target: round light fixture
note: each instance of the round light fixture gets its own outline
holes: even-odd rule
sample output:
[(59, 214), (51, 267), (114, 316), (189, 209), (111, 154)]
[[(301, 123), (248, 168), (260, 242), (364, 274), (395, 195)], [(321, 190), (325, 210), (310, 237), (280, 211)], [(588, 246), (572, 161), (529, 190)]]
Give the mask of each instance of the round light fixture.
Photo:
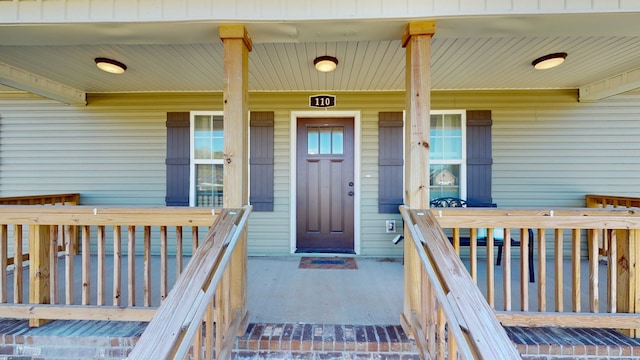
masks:
[(321, 57), (317, 57), (314, 61), (314, 65), (317, 70), (321, 72), (330, 72), (335, 70), (337, 66), (338, 62), (338, 61), (335, 57), (329, 56), (319, 56)]
[(563, 63), (567, 57), (567, 53), (561, 52), (559, 53), (555, 53), (546, 55), (536, 59), (532, 63), (533, 67), (538, 70), (543, 70), (552, 68), (557, 66)]
[(95, 62), (98, 68), (106, 72), (114, 74), (120, 74), (124, 73), (127, 68), (126, 65), (118, 61), (106, 58), (98, 57), (100, 58), (95, 58)]

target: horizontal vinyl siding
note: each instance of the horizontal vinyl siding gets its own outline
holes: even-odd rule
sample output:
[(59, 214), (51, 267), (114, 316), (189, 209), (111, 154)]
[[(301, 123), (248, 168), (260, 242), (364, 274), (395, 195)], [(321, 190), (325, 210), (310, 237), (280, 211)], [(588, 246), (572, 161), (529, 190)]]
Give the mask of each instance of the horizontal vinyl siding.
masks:
[[(9, 196), (80, 191), (82, 204), (164, 206), (165, 182), (166, 111), (222, 110), (221, 94), (199, 93), (195, 94), (126, 94), (90, 96), (88, 107), (72, 107), (26, 95), (0, 94), (0, 196)], [(637, 111), (640, 94), (622, 95), (595, 103), (578, 103), (576, 90), (540, 91), (433, 92), (432, 109), (491, 110), (493, 119), (493, 200), (501, 207), (540, 208), (584, 206), (584, 194), (591, 193), (640, 197), (640, 141), (640, 116)], [(397, 228), (402, 229), (400, 215), (377, 213), (378, 189), (378, 111), (402, 111), (404, 107), (404, 92), (347, 94), (337, 92), (337, 106), (329, 110), (361, 111), (361, 142), (360, 205), (361, 254), (367, 256), (402, 256), (402, 246), (391, 243), (394, 234), (386, 234), (384, 227), (385, 220), (396, 220)], [(290, 111), (309, 111), (308, 98), (311, 93), (250, 93), (249, 108), (253, 111), (275, 111), (274, 212), (254, 212), (249, 219), (249, 250), (252, 255), (284, 255), (290, 252), (290, 207), (293, 200), (290, 190)]]
[(479, 108), (492, 110), (493, 124), (493, 199), (501, 207), (540, 208), (559, 207), (585, 207), (585, 193), (640, 197), (640, 155), (640, 115), (638, 108), (640, 97), (634, 94), (622, 95), (594, 103), (578, 103), (576, 90), (559, 91), (480, 92), (466, 92), (454, 93), (452, 97), (445, 99), (445, 94), (439, 93), (434, 103), (438, 103), (442, 95), (443, 104), (453, 102), (459, 107), (468, 109)]
[(11, 196), (53, 193), (80, 192), (82, 205), (164, 205), (165, 181), (166, 131), (165, 124), (167, 111), (202, 109), (196, 97), (191, 97), (188, 104), (184, 104), (185, 97), (163, 95), (141, 94), (113, 96), (105, 95), (88, 97), (88, 107), (73, 107), (35, 98), (28, 101), (18, 101), (10, 96), (8, 100), (0, 100), (0, 196)]

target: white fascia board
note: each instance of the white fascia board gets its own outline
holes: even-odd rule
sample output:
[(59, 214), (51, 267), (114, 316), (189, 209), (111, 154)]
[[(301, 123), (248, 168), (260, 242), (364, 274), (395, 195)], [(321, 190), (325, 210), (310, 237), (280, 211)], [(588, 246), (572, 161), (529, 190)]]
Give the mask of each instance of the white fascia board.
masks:
[(86, 106), (86, 93), (71, 87), (41, 76), (26, 71), (4, 63), (0, 63), (0, 84), (4, 85), (38, 95), (64, 103), (75, 106)]
[(621, 73), (586, 85), (579, 88), (579, 102), (594, 102), (605, 98), (623, 93), (635, 89), (640, 88), (640, 67), (632, 70)]

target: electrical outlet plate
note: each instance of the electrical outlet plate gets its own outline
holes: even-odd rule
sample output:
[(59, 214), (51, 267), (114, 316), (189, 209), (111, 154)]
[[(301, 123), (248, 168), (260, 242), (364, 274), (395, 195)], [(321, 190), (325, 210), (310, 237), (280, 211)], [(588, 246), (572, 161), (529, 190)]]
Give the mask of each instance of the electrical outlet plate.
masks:
[(396, 231), (395, 220), (386, 220), (386, 232), (389, 233), (395, 233)]

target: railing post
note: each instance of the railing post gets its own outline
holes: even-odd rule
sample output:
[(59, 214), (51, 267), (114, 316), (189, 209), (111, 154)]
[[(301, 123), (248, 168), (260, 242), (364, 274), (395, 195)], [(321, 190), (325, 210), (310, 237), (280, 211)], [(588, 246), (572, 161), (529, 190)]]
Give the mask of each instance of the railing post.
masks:
[[(616, 261), (617, 267), (617, 308), (619, 313), (640, 313), (640, 266), (639, 262), (640, 256), (640, 229), (617, 230), (617, 257)], [(628, 336), (638, 338), (640, 337), (640, 329), (624, 329), (620, 332)]]
[[(32, 304), (50, 304), (50, 291), (49, 286), (51, 265), (49, 256), (50, 252), (50, 225), (29, 225), (29, 250), (30, 256), (29, 261), (30, 277), (29, 302)], [(33, 318), (29, 320), (30, 327), (38, 327), (48, 322), (49, 320)]]

